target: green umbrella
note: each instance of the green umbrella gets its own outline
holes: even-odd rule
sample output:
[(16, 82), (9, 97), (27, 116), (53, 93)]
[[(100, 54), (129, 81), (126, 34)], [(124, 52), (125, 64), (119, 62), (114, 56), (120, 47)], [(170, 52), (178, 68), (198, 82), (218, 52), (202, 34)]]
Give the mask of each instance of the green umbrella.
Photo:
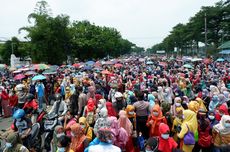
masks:
[(193, 67), (193, 66), (189, 64), (182, 65), (184, 66), (182, 67), (187, 68), (192, 69)]

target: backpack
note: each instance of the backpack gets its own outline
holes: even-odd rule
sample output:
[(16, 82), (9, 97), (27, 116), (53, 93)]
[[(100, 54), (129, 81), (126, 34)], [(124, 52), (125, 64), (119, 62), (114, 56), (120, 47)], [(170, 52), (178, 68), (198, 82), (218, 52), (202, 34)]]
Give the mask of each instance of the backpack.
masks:
[(94, 123), (94, 112), (92, 111), (88, 112), (87, 113), (86, 119), (90, 126), (91, 125)]

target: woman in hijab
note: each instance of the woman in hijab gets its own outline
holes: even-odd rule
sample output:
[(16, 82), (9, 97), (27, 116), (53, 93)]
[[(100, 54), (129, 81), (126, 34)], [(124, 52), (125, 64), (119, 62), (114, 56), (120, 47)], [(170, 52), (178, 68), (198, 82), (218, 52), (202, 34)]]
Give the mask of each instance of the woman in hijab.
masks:
[(89, 142), (87, 138), (84, 133), (84, 129), (82, 128), (80, 124), (75, 124), (71, 126), (71, 137), (72, 135), (70, 147), (70, 152), (84, 152), (84, 149), (88, 146)]
[(63, 126), (59, 125), (55, 127), (53, 135), (52, 145), (51, 149), (53, 149), (50, 151), (56, 152), (57, 150), (57, 148), (58, 138), (62, 136), (63, 135), (65, 135)]
[(108, 111), (108, 115), (109, 117), (112, 116), (116, 117), (117, 115), (117, 114), (114, 108), (113, 107), (112, 103), (110, 102), (106, 102), (106, 107)]
[(183, 151), (188, 152), (192, 152), (192, 150), (194, 146), (195, 145), (185, 145), (183, 141), (184, 136), (188, 133), (188, 131), (194, 132), (193, 133), (194, 135), (198, 128), (198, 123), (197, 123), (198, 121), (197, 120), (196, 113), (190, 110), (184, 110), (183, 112), (184, 118), (181, 126), (181, 130), (179, 134), (178, 135), (179, 138), (182, 139), (182, 147), (181, 147)]
[(1, 103), (4, 114), (4, 118), (10, 117), (11, 115), (11, 111), (12, 113), (11, 107), (9, 105), (9, 96), (4, 88), (4, 87), (1, 86), (0, 89), (0, 93)]
[(230, 116), (228, 115), (223, 115), (220, 122), (216, 125), (213, 128), (213, 132), (212, 130), (214, 145), (215, 147), (214, 148), (215, 152), (220, 152), (220, 150), (221, 146), (228, 145), (229, 145), (230, 141)]
[(179, 141), (178, 140), (177, 134), (180, 132), (183, 119), (183, 110), (185, 110), (181, 107), (177, 107), (176, 109), (176, 113), (175, 118), (173, 121), (172, 132), (174, 136), (173, 137), (175, 141)]
[(151, 137), (155, 136), (159, 136), (160, 135), (159, 131), (159, 127), (160, 123), (166, 123), (167, 125), (167, 121), (166, 118), (163, 116), (160, 106), (157, 104), (153, 107), (151, 115), (149, 116), (147, 121), (146, 126), (150, 128), (149, 132), (149, 136)]
[(193, 150), (195, 152), (200, 152), (198, 151), (202, 150), (202, 152), (210, 152), (211, 150), (211, 142), (209, 141), (212, 141), (212, 136), (210, 134), (211, 130), (210, 123), (209, 119), (207, 118), (207, 114), (205, 110), (199, 110), (198, 114), (197, 118), (198, 116), (198, 135), (199, 133), (198, 144), (197, 142)]
[(84, 109), (83, 116), (84, 117), (86, 118), (88, 123), (89, 123), (90, 126), (93, 126), (95, 120), (94, 119), (96, 107), (92, 98), (90, 98), (87, 103), (87, 104)]
[(134, 111), (135, 110), (134, 106), (130, 105), (129, 104), (126, 108), (126, 111), (125, 109), (127, 117), (130, 121), (133, 127), (133, 132), (136, 132), (136, 115)]
[(7, 147), (2, 151), (5, 152), (29, 152), (29, 150), (24, 146), (20, 143), (20, 139), (18, 134), (19, 133), (13, 132), (11, 133), (7, 136), (5, 146)]
[(128, 141), (126, 145), (126, 151), (132, 152), (136, 150), (134, 149), (132, 140), (133, 128), (131, 121), (129, 120), (127, 116), (126, 111), (122, 110), (119, 112), (119, 116), (118, 123), (120, 126), (121, 127), (125, 129), (128, 135)]
[(64, 124), (64, 130), (66, 131), (66, 135), (69, 137), (71, 137), (71, 133), (70, 128), (73, 124), (76, 124), (76, 118), (75, 118), (73, 113), (69, 111), (68, 111), (65, 117)]
[(218, 107), (217, 105), (215, 118), (217, 121), (220, 121), (222, 116), (225, 115), (229, 115), (228, 110), (228, 108), (226, 104), (225, 103), (221, 105)]
[(120, 127), (118, 120), (117, 121), (116, 117), (110, 117), (110, 121), (111, 125), (110, 127), (114, 137), (113, 143), (115, 143), (113, 144), (119, 147), (123, 150), (125, 150), (126, 145), (128, 141), (128, 134), (126, 130), (124, 128)]
[(191, 101), (190, 103), (189, 101), (188, 108), (189, 109), (194, 112), (197, 113), (199, 109), (199, 107), (200, 107), (198, 102), (196, 101)]
[(214, 111), (217, 106), (219, 103), (219, 99), (218, 95), (214, 94), (216, 95), (213, 95), (212, 99), (209, 105), (209, 111)]
[(84, 133), (87, 138), (89, 142), (93, 140), (92, 137), (93, 139), (93, 130), (89, 125), (85, 117), (80, 117), (79, 119), (79, 123), (83, 129), (84, 131)]
[(224, 94), (219, 94), (218, 96), (219, 100), (219, 104), (222, 104), (227, 102), (227, 99)]
[(207, 89), (203, 89), (202, 92), (202, 100), (203, 100), (206, 107), (208, 109), (210, 101), (209, 93)]
[(106, 106), (106, 100), (104, 99), (100, 99), (98, 103), (96, 111), (95, 120), (95, 121), (101, 116), (99, 114), (101, 109), (103, 108), (107, 109)]
[(159, 131), (160, 135), (159, 138), (159, 142), (158, 151), (161, 152), (171, 152), (175, 149), (177, 148), (177, 144), (172, 137), (168, 136), (170, 135), (170, 130), (168, 126), (169, 125), (167, 125), (163, 123), (161, 123), (159, 127)]
[(148, 94), (148, 100), (150, 104), (150, 105), (151, 110), (155, 104), (155, 98), (153, 94)]
[(210, 128), (212, 129), (214, 125), (218, 124), (219, 120), (218, 122), (215, 117), (215, 112), (213, 111), (209, 111), (208, 114), (208, 118), (210, 122)]
[(207, 112), (207, 110), (203, 100), (200, 98), (196, 98), (196, 102), (197, 101), (199, 105), (199, 109), (202, 109)]
[(211, 97), (215, 95), (215, 94), (219, 94), (220, 93), (219, 89), (215, 86), (214, 85), (210, 85), (210, 95)]
[(106, 108), (102, 108), (99, 113), (100, 116), (97, 120), (94, 126), (94, 132), (96, 136), (98, 130), (103, 127), (105, 128), (109, 128), (110, 126), (110, 122), (108, 118), (108, 112)]

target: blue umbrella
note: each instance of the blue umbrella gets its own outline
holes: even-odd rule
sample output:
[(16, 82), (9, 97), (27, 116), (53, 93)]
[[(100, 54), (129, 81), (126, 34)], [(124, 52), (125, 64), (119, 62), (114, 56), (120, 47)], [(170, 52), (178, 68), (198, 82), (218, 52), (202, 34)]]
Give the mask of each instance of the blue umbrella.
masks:
[(222, 58), (219, 58), (215, 61), (219, 62), (223, 62), (226, 61)]
[(32, 80), (33, 81), (42, 80), (46, 79), (46, 77), (42, 75), (37, 75), (33, 77)]
[(93, 68), (90, 66), (84, 66), (83, 70), (91, 70)]
[(149, 65), (153, 64), (153, 62), (151, 61), (147, 61), (146, 64)]
[(84, 64), (89, 65), (94, 65), (96, 63), (93, 61), (88, 61)]

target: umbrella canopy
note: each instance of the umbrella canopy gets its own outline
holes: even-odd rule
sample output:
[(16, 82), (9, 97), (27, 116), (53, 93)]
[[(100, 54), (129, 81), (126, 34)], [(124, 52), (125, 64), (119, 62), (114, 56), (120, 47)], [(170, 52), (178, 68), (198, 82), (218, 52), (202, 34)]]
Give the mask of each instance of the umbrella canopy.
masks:
[(37, 75), (33, 77), (32, 80), (33, 81), (39, 80), (43, 80), (47, 78), (46, 77), (42, 75)]
[(20, 74), (19, 74), (15, 76), (14, 79), (15, 80), (20, 80), (26, 77), (24, 76), (26, 75)]
[(91, 70), (93, 68), (90, 66), (85, 66), (84, 65), (83, 70)]
[(190, 60), (193, 62), (202, 61), (202, 59), (200, 58), (194, 58)]
[(104, 70), (100, 73), (107, 75), (112, 74), (112, 73), (107, 70)]
[(222, 44), (222, 45), (217, 48), (219, 49), (230, 49), (230, 41), (228, 41)]
[(119, 68), (123, 66), (122, 64), (118, 63), (114, 65), (114, 67)]
[(168, 65), (166, 62), (160, 62), (159, 65), (164, 67)]
[(151, 61), (147, 61), (146, 64), (149, 65), (153, 64), (153, 62)]
[(224, 62), (226, 60), (222, 58), (219, 58), (215, 61), (220, 62)]
[(52, 74), (56, 74), (57, 73), (55, 69), (49, 69), (45, 70), (42, 74), (48, 75)]
[(184, 66), (182, 67), (187, 68), (192, 69), (193, 67), (193, 66), (189, 64), (182, 65)]
[(38, 74), (34, 71), (28, 71), (24, 74), (28, 76), (30, 75), (34, 75)]
[(78, 68), (82, 65), (80, 63), (76, 63), (72, 65), (73, 67)]
[(88, 61), (84, 64), (89, 65), (94, 65), (96, 63), (93, 61)]
[(7, 68), (7, 65), (5, 64), (0, 64), (0, 68), (3, 69), (3, 68)]
[(17, 70), (12, 72), (15, 74), (20, 73), (23, 71)]
[(115, 64), (111, 61), (107, 61), (102, 64), (108, 65), (112, 65)]
[(57, 65), (53, 65), (49, 66), (49, 69), (54, 69), (55, 70), (59, 68), (59, 66)]
[(34, 69), (40, 70), (44, 70), (49, 68), (49, 66), (45, 64), (35, 64), (31, 67)]

